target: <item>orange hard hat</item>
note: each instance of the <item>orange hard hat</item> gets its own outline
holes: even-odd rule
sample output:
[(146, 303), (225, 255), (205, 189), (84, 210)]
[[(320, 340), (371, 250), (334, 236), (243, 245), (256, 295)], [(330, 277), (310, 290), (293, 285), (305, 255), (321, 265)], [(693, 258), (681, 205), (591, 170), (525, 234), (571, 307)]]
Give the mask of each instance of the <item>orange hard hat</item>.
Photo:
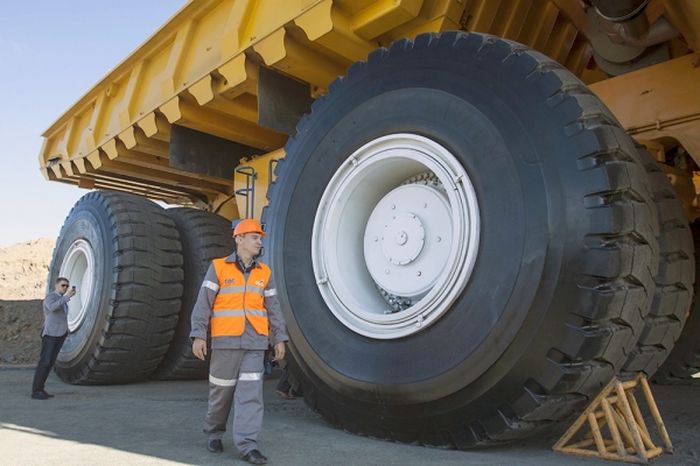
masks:
[(235, 226), (233, 232), (233, 236), (237, 236), (241, 234), (250, 233), (258, 233), (265, 237), (265, 233), (259, 223), (254, 219), (243, 219), (238, 222)]

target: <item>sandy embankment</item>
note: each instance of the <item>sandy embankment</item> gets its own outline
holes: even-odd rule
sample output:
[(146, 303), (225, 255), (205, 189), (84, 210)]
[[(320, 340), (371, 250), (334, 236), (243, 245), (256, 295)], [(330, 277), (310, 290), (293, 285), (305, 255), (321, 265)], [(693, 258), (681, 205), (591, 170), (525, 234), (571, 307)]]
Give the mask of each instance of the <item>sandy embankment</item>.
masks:
[(46, 288), (46, 280), (55, 240), (45, 238), (19, 243), (8, 247), (0, 248), (0, 364), (35, 364), (38, 358), (40, 346), (40, 330), (43, 322), (42, 303)]

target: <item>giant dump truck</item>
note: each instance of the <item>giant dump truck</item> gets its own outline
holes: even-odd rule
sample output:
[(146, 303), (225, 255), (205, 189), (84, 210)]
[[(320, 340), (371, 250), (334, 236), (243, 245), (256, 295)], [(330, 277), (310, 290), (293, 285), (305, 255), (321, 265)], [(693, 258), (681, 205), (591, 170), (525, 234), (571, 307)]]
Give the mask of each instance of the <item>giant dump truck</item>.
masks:
[(692, 224), (699, 215), (693, 178), (700, 162), (700, 5), (694, 0), (198, 0), (189, 2), (141, 46), (105, 76), (47, 130), (39, 161), (45, 178), (91, 190), (72, 208), (57, 240), (50, 279), (63, 274), (79, 286), (69, 312), (70, 333), (55, 368), (64, 381), (81, 384), (124, 383), (148, 377), (174, 379), (206, 377), (207, 367), (192, 357), (188, 335), (190, 312), (208, 262), (231, 251), (230, 220), (245, 217), (261, 218), (267, 232), (264, 258), (272, 267), (290, 336), (289, 371), (310, 405), (333, 424), (353, 432), (401, 441), (466, 448), (516, 439), (575, 414), (612, 376), (643, 372), (660, 380), (684, 379), (697, 367), (698, 311), (691, 312), (695, 270)]

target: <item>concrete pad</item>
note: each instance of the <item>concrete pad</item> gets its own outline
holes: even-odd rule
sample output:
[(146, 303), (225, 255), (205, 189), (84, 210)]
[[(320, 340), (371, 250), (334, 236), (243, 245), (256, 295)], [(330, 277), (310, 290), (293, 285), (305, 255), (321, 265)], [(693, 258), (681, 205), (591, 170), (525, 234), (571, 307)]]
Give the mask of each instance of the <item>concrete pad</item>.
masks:
[[(206, 451), (206, 438), (201, 429), (207, 403), (207, 381), (173, 382), (152, 382), (115, 386), (76, 386), (64, 384), (52, 373), (45, 389), (57, 397), (44, 401), (29, 398), (33, 368), (12, 369), (0, 369), (0, 464), (141, 465), (198, 464), (241, 464), (228, 432), (224, 440), (225, 453), (218, 455)], [(330, 427), (300, 400), (281, 400), (274, 395), (275, 379), (265, 381), (265, 418), (259, 446), (272, 464), (301, 465), (469, 465), (587, 465), (612, 463), (553, 453), (550, 448), (568, 426), (561, 425), (539, 436), (504, 447), (465, 451), (456, 451), (393, 443), (354, 435)], [(675, 455), (665, 455), (653, 461), (654, 465), (700, 465), (700, 386), (651, 386), (676, 449)]]

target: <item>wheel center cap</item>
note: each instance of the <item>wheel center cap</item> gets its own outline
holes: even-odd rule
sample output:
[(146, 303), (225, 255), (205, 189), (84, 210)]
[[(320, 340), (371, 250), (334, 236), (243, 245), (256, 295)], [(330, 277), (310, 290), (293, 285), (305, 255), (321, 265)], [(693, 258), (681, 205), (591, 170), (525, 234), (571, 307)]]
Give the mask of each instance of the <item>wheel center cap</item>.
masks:
[(402, 231), (396, 238), (395, 240), (397, 245), (403, 245), (407, 242), (408, 238), (408, 237), (405, 231)]
[(448, 258), (452, 243), (451, 236), (451, 220), (449, 206), (444, 195), (438, 190), (432, 187), (416, 184), (407, 184), (399, 187), (389, 192), (379, 201), (368, 219), (364, 239), (365, 264), (375, 283), (388, 293), (398, 296), (415, 299), (427, 292), (440, 277)]
[(386, 259), (393, 264), (400, 265), (404, 265), (408, 264), (417, 258), (423, 249), (425, 235), (425, 231), (421, 220), (414, 214), (410, 212), (402, 212), (393, 215), (389, 222), (384, 226), (382, 237), (382, 251)]

